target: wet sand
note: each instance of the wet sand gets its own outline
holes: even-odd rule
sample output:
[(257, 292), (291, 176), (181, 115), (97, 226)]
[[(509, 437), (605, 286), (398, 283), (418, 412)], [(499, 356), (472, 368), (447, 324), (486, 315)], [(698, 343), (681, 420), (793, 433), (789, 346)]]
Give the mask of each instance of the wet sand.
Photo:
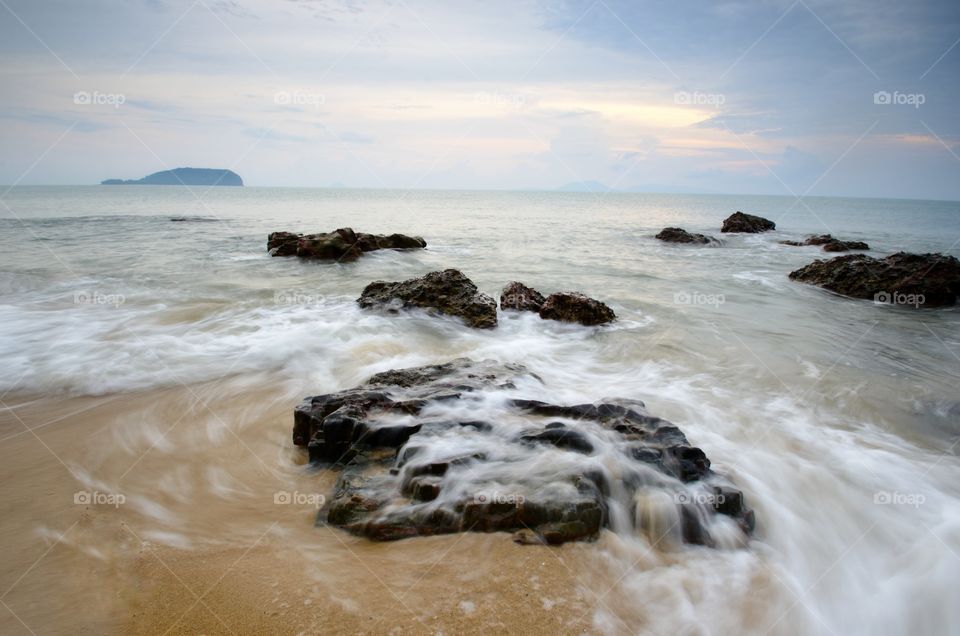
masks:
[[(239, 634), (358, 633), (487, 633), (492, 630), (537, 634), (592, 633), (593, 609), (615, 577), (598, 572), (592, 558), (598, 544), (572, 544), (557, 548), (515, 545), (508, 534), (463, 534), (376, 544), (327, 527), (315, 527), (313, 507), (273, 504), (273, 493), (279, 488), (325, 491), (334, 477), (305, 470), (299, 450), (288, 448), (289, 398), (269, 391), (247, 393), (244, 385), (232, 392), (219, 385), (99, 398), (31, 399), (24, 396), (5, 396), (6, 411), (0, 417), (0, 463), (4, 524), (3, 613), (0, 629), (3, 633)], [(75, 493), (123, 494), (123, 503), (74, 503)], [(209, 399), (226, 392), (228, 400)]]

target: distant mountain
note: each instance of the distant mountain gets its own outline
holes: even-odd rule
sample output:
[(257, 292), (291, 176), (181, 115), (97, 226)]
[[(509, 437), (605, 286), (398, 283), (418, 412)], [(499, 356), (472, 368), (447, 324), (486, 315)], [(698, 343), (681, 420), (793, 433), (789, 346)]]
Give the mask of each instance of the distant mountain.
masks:
[(581, 181), (567, 184), (556, 189), (559, 191), (568, 192), (590, 192), (594, 193), (605, 192), (617, 192), (617, 190), (597, 181)]
[(102, 181), (101, 185), (178, 185), (201, 186), (243, 186), (243, 182), (240, 176), (231, 170), (224, 169), (191, 168), (187, 167), (157, 172), (137, 180), (110, 179)]

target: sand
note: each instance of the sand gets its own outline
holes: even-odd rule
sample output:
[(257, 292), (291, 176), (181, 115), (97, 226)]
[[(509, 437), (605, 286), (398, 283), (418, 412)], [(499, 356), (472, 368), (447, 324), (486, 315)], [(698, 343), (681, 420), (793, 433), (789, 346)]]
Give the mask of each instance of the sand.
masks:
[[(616, 577), (597, 571), (593, 557), (597, 544), (571, 544), (557, 548), (516, 545), (508, 534), (462, 534), (377, 544), (328, 527), (314, 527), (315, 509), (273, 504), (272, 495), (278, 488), (326, 491), (334, 476), (310, 473), (298, 451), (288, 446), (290, 396), (223, 383), (119, 396), (72, 398), (3, 397), (9, 409), (0, 414), (0, 484), (4, 517), (1, 633), (88, 634), (412, 634), (512, 632), (530, 634), (591, 633), (598, 597)], [(73, 503), (76, 492), (122, 493), (122, 504)]]

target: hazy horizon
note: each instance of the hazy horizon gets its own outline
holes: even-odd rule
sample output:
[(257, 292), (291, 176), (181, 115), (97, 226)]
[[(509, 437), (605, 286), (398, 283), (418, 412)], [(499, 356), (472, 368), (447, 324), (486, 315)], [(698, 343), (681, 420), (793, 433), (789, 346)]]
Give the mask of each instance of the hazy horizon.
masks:
[[(606, 195), (638, 195), (726, 197), (780, 198), (797, 199), (794, 195), (779, 193), (756, 193), (636, 190), (611, 190), (607, 191), (567, 190), (559, 188), (482, 188), (436, 187), (419, 187), (415, 188), (336, 185), (288, 185), (246, 184), (242, 188), (251, 189), (359, 190), (367, 190), (373, 192), (471, 192), (500, 193), (541, 193), (587, 195), (591, 196)], [(956, 199), (868, 196), (817, 194), (803, 196), (804, 199), (835, 199), (924, 201), (946, 203), (960, 203), (960, 198)], [(103, 187), (111, 189), (124, 186), (120, 185), (105, 186), (95, 183), (74, 184), (52, 183), (22, 183), (14, 185), (0, 183), (0, 188), (11, 190), (18, 188), (52, 188)], [(207, 192), (211, 189), (233, 189), (229, 187), (221, 188), (216, 186), (187, 185), (174, 187), (185, 187)], [(166, 185), (135, 185), (131, 184), (127, 187), (138, 187), (171, 188)]]

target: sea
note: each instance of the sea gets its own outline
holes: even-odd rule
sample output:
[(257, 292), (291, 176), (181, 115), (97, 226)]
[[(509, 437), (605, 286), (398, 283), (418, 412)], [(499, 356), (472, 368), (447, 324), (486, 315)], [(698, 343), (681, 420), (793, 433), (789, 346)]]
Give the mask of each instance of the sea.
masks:
[[(288, 596), (246, 590), (295, 624), (276, 633), (319, 633), (332, 615), (344, 631), (428, 633), (517, 628), (509, 613), (535, 617), (531, 633), (769, 634), (947, 634), (960, 626), (960, 310), (915, 308), (846, 298), (789, 279), (787, 274), (829, 253), (779, 243), (821, 233), (869, 243), (869, 254), (960, 252), (960, 202), (779, 196), (140, 186), (18, 187), (0, 189), (0, 425), (4, 529), (5, 632), (70, 633), (78, 620), (94, 632), (131, 633), (130, 607), (139, 608), (143, 633), (164, 633), (167, 618), (142, 590), (146, 553), (191, 572), (191, 562), (242, 547), (274, 550), (244, 570), (244, 576), (270, 579), (273, 563), (309, 565), (304, 583), (282, 579)], [(376, 372), (461, 358), (521, 363), (542, 378), (551, 401), (573, 404), (615, 397), (643, 400), (649, 412), (675, 423), (744, 494), (758, 521), (754, 537), (746, 545), (661, 547), (628, 527), (605, 531), (599, 541), (555, 548), (512, 545), (508, 536), (415, 539), (377, 545), (314, 524), (315, 510), (276, 506), (270, 496), (278, 491), (329, 492), (290, 440), (293, 409), (302, 397), (352, 388)], [(398, 281), (449, 268), (458, 269), (494, 298), (512, 280), (545, 292), (578, 291), (609, 304), (619, 318), (609, 326), (589, 327), (541, 320), (531, 313), (501, 312), (497, 329), (473, 330), (452, 317), (360, 310), (355, 299), (374, 280)], [(271, 231), (320, 232), (341, 228), (422, 236), (427, 250), (372, 252), (353, 262), (320, 262), (268, 255), (266, 239)], [(537, 558), (546, 571), (510, 573), (529, 599), (467, 575), (482, 570), (491, 578), (518, 558)], [(233, 607), (223, 620), (187, 614), (173, 630), (243, 633), (243, 610)], [(721, 221), (737, 209), (776, 221), (776, 231), (760, 234), (720, 234)], [(653, 236), (668, 225), (711, 235), (719, 242), (703, 246), (662, 243)], [(405, 610), (385, 611), (392, 578), (410, 587)], [(545, 596), (536, 591), (548, 574), (569, 582)], [(440, 579), (433, 561), (455, 565)]]

